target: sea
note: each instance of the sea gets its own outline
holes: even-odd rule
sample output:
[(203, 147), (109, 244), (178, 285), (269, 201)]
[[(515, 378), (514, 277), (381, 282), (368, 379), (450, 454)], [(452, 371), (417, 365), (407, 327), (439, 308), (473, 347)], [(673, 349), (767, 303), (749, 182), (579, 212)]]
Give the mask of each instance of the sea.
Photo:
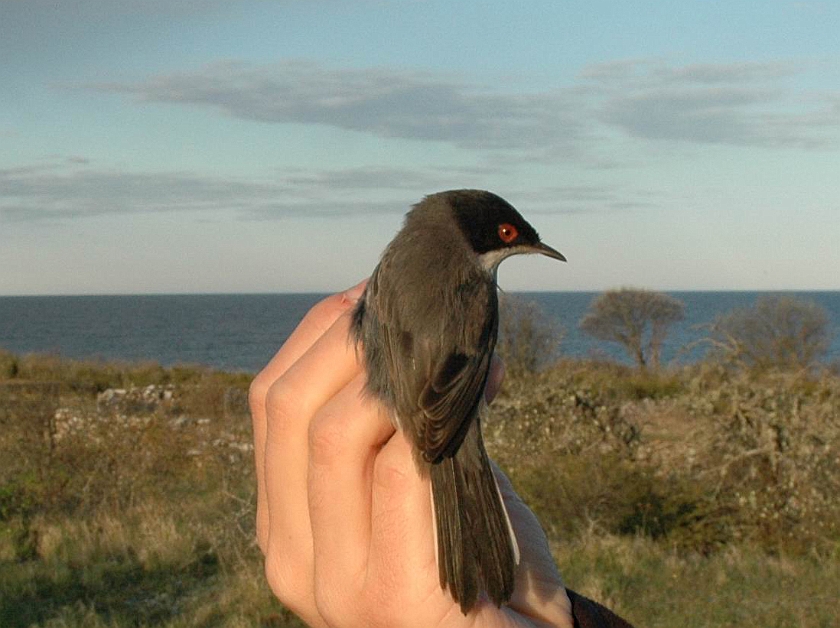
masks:
[[(192, 364), (230, 371), (258, 372), (292, 332), (307, 310), (327, 295), (306, 293), (302, 294), (211, 294), (88, 296), (34, 296), (0, 297), (0, 349), (19, 354), (37, 353), (79, 359), (159, 362), (165, 366)], [(671, 328), (663, 349), (663, 363), (689, 363), (703, 358), (708, 346), (700, 340), (706, 335), (703, 326), (733, 309), (752, 305), (761, 295), (784, 294), (814, 302), (827, 311), (833, 340), (825, 360), (829, 363), (840, 363), (840, 291), (824, 292), (668, 292), (685, 304), (685, 319)], [(561, 356), (603, 358), (630, 363), (621, 346), (596, 340), (580, 331), (579, 323), (597, 292), (533, 292), (512, 294), (517, 297), (534, 301), (563, 331), (560, 349)]]

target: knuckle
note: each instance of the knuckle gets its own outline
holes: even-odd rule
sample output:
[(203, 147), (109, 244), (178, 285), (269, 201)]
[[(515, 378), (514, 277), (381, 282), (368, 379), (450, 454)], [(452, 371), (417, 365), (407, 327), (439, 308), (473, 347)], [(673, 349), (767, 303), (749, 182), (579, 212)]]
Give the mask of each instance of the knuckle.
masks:
[(385, 454), (381, 454), (375, 461), (373, 475), (373, 481), (376, 486), (391, 491), (397, 491), (401, 492), (406, 489), (414, 482), (413, 469), (406, 466), (405, 460)]
[(269, 434), (276, 436), (278, 433), (282, 434), (291, 425), (294, 415), (301, 410), (298, 396), (295, 391), (281, 378), (271, 384), (265, 397), (265, 408), (268, 421)]
[(315, 603), (319, 613), (329, 626), (342, 626), (346, 628), (371, 628), (377, 624), (371, 616), (370, 607), (361, 601), (358, 595), (357, 587), (343, 583), (332, 582), (320, 584), (316, 582), (315, 593)]
[(249, 407), (252, 414), (259, 412), (265, 407), (267, 395), (272, 382), (269, 380), (269, 376), (264, 371), (257, 374), (249, 385), (248, 398)]
[(334, 460), (343, 450), (346, 442), (344, 425), (341, 416), (328, 412), (323, 412), (311, 422), (308, 435), (309, 439), (310, 454), (313, 464), (322, 465)]
[(337, 293), (329, 296), (315, 304), (307, 313), (301, 323), (308, 325), (322, 333), (326, 331), (333, 323), (343, 315), (347, 314), (354, 304), (344, 297), (343, 293)]
[(301, 609), (306, 605), (310, 594), (310, 583), (300, 569), (294, 568), (292, 561), (284, 560), (280, 552), (272, 551), (267, 555), (264, 566), (267, 583), (274, 594), (281, 602), (292, 610)]
[(330, 586), (315, 586), (315, 603), (319, 613), (324, 619), (327, 624), (331, 626), (338, 625), (346, 625), (352, 614), (347, 607), (343, 600), (340, 600), (335, 588)]

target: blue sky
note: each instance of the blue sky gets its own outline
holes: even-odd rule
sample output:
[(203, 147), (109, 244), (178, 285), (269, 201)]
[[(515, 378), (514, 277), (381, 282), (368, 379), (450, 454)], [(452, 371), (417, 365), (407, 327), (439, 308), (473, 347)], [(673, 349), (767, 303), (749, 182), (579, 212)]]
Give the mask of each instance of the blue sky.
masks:
[(389, 0), (122, 0), (2, 0), (0, 12), (0, 294), (329, 291), (349, 286), (368, 274), (412, 203), (437, 190), (466, 187), (488, 188), (511, 201), (570, 262), (563, 266), (546, 259), (515, 258), (502, 265), (499, 283), (508, 290), (600, 290), (621, 285), (665, 289), (840, 289), (840, 4), (832, 2), (536, 2)]

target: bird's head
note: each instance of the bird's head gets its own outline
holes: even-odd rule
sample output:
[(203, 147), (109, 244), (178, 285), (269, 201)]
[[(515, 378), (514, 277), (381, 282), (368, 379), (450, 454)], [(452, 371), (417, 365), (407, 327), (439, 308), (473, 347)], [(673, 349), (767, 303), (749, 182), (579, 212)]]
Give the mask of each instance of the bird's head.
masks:
[(490, 192), (479, 190), (453, 190), (433, 195), (446, 202), (450, 209), (457, 225), (473, 252), (478, 256), (480, 264), (490, 272), (494, 272), (500, 262), (511, 255), (537, 253), (562, 261), (567, 260), (560, 252), (542, 242), (537, 232), (521, 215), (515, 208), (502, 198)]

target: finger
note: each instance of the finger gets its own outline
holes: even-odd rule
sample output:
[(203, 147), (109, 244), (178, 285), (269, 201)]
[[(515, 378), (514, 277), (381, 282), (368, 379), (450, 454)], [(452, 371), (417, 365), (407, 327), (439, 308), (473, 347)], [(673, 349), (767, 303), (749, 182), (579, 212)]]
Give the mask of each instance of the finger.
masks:
[(301, 567), (311, 567), (311, 532), (308, 511), (307, 482), (309, 449), (308, 434), (311, 421), (319, 409), (361, 372), (354, 346), (349, 340), (349, 313), (345, 313), (272, 385), (267, 397), (267, 425), (265, 455), (266, 502), (268, 507), (268, 552), (279, 552)]
[(348, 610), (336, 605), (342, 598), (346, 600), (364, 583), (360, 576), (364, 571), (370, 547), (371, 507), (371, 483), (375, 458), (381, 447), (395, 432), (384, 406), (364, 392), (365, 376), (360, 374), (324, 406), (313, 420), (309, 434), (310, 451), (308, 485), (309, 506), (315, 563), (315, 590), (325, 594), (325, 599), (319, 600), (319, 610), (329, 623), (330, 616), (342, 617)]
[(283, 345), (259, 374), (259, 378), (268, 382), (268, 386), (277, 379), (314, 344), (317, 339), (327, 331), (341, 314), (355, 306), (362, 294), (367, 284), (367, 278), (347, 290), (331, 295), (314, 305), (307, 313)]
[(314, 575), (313, 547), (307, 496), (308, 432), (311, 420), (320, 407), (339, 391), (360, 372), (353, 345), (348, 340), (350, 314), (345, 312), (269, 389), (266, 405), (267, 425), (265, 452), (265, 486), (268, 517), (267, 526), (268, 533), (265, 541), (266, 575), (273, 591), (284, 604), (311, 624), (323, 625), (318, 613), (313, 589)]
[(496, 464), (490, 461), (520, 547), (521, 559), (517, 567), (514, 592), (508, 604), (510, 608), (532, 619), (554, 626), (572, 626), (571, 604), (564, 587), (562, 578), (551, 554), (545, 534), (537, 518), (515, 491), (508, 477)]
[[(367, 279), (346, 291), (329, 296), (318, 303), (310, 309), (289, 337), (271, 360), (253, 380), (249, 393), (249, 398), (252, 414), (264, 416), (266, 396), (271, 385), (314, 344), (316, 340), (328, 330), (339, 316), (355, 306), (366, 285)], [(255, 424), (255, 431), (260, 433), (264, 446), (264, 420), (260, 425)]]
[(354, 306), (366, 284), (365, 280), (347, 291), (333, 295), (316, 304), (307, 314), (270, 362), (254, 379), (249, 390), (249, 402), (252, 418), (258, 495), (257, 506), (257, 535), (259, 544), (264, 552), (268, 531), (268, 518), (265, 488), (264, 469), (266, 433), (267, 429), (265, 405), (269, 388), (329, 328), (341, 314)]
[(371, 544), (369, 570), (371, 581), (393, 582), (395, 590), (389, 600), (398, 605), (401, 599), (427, 599), (431, 602), (430, 594), (439, 602), (447, 603), (440, 587), (436, 564), (429, 478), (422, 478), (413, 459), (411, 444), (402, 432), (397, 432), (382, 449), (375, 461), (371, 505)]

